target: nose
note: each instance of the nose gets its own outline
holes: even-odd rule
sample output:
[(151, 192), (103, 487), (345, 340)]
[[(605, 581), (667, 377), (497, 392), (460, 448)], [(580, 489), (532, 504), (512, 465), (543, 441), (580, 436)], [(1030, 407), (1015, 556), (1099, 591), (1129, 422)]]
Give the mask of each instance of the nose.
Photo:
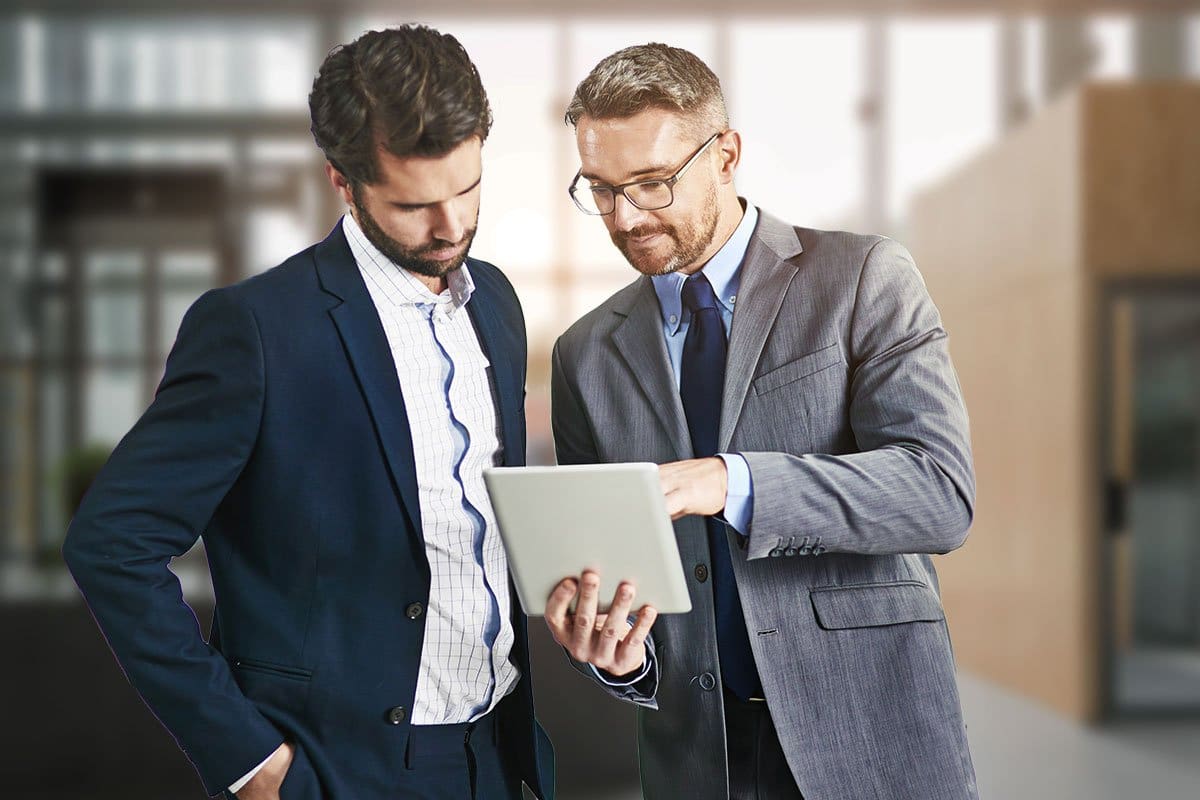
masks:
[(432, 237), (447, 242), (456, 243), (461, 240), (465, 232), (466, 228), (459, 214), (459, 210), (453, 202), (447, 201), (437, 204), (432, 210), (433, 216), (431, 231)]
[(617, 230), (629, 231), (645, 220), (647, 213), (633, 204), (621, 193), (616, 193), (614, 209), (611, 215), (613, 225)]

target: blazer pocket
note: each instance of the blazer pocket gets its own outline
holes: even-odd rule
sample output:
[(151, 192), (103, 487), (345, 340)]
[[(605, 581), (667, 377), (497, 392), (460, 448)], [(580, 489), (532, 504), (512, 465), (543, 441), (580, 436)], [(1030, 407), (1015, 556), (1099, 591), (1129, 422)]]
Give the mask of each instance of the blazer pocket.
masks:
[[(232, 668), (235, 679), (243, 694), (262, 710), (271, 709), (276, 713), (298, 714), (307, 708), (312, 674), (311, 670), (248, 659), (233, 659)], [(268, 712), (267, 716), (274, 720), (275, 716)]]
[(236, 671), (250, 671), (305, 682), (309, 681), (313, 674), (311, 670), (252, 659), (237, 658), (231, 663)]
[(755, 378), (752, 385), (756, 394), (761, 395), (775, 390), (808, 376), (842, 363), (843, 361), (838, 341), (827, 345), (762, 374)]
[(823, 587), (811, 590), (810, 596), (818, 624), (822, 629), (833, 630), (884, 626), (914, 622), (935, 622), (944, 620), (944, 611), (939, 598), (931, 587), (917, 580), (889, 583)]

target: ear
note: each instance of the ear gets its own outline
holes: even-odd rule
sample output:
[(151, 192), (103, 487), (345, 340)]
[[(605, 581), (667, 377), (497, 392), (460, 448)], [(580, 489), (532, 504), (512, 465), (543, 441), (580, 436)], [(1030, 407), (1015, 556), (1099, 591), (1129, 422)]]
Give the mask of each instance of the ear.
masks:
[(331, 163), (327, 162), (325, 166), (325, 171), (331, 185), (343, 201), (348, 206), (353, 207), (353, 193), (349, 182)]
[(740, 133), (730, 128), (716, 143), (718, 147), (719, 169), (719, 179), (722, 184), (728, 184), (733, 182), (737, 168), (740, 163), (741, 144)]

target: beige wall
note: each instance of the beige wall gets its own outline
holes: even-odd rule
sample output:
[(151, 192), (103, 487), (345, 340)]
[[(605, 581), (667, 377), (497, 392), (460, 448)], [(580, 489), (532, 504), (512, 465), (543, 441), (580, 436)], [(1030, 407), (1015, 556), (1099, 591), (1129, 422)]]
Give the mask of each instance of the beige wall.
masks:
[(1101, 452), (1098, 292), (1102, 276), (1200, 272), (1200, 85), (1096, 86), (1068, 95), (918, 199), (913, 206), (911, 248), (942, 311), (971, 418), (979, 490), (976, 521), (965, 548), (941, 560), (942, 587), (961, 666), (1036, 699), (1071, 717), (1091, 720), (1099, 711), (1099, 649), (1100, 484), (1108, 454)]

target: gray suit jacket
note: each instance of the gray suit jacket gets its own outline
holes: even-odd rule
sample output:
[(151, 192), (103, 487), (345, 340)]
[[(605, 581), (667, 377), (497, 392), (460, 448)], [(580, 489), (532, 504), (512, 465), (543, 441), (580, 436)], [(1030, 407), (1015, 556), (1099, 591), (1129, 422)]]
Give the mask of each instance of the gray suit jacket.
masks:
[[(754, 498), (748, 541), (728, 530), (728, 542), (754, 654), (777, 732), (796, 781), (807, 800), (959, 800), (978, 797), (960, 709), (951, 647), (930, 555), (961, 546), (972, 517), (974, 486), (967, 419), (939, 315), (908, 252), (888, 238), (795, 228), (762, 213), (746, 255), (730, 335), (719, 450), (743, 454), (751, 470)], [(556, 343), (553, 359), (553, 424), (559, 463), (670, 461), (692, 457), (686, 422), (663, 340), (660, 309), (650, 279), (641, 277), (574, 324)], [(727, 790), (722, 698), (710, 581), (698, 579), (694, 566), (711, 562), (703, 518), (686, 516), (674, 525), (694, 609), (686, 615), (662, 615), (652, 631), (657, 673), (634, 687), (608, 691), (638, 704), (642, 783), (646, 798), (726, 798)]]

